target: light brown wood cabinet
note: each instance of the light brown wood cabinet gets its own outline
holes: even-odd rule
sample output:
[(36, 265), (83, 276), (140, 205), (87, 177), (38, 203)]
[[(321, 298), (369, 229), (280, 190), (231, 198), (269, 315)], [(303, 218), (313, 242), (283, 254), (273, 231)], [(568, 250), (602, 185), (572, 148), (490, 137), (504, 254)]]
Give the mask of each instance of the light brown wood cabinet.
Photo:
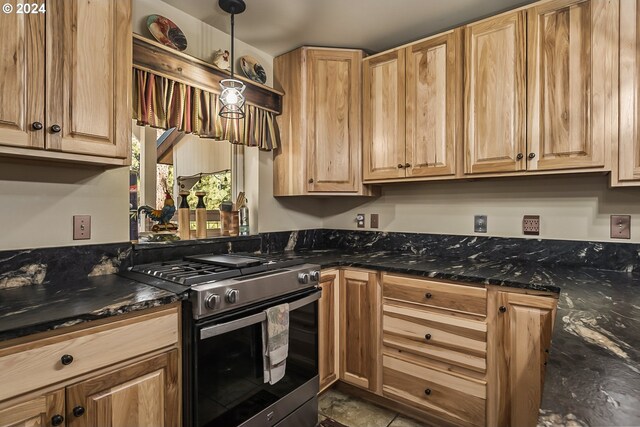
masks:
[(345, 269), (341, 273), (340, 297), (340, 379), (350, 384), (376, 392), (380, 391), (381, 372), (380, 353), (380, 289), (377, 274), (372, 271)]
[(339, 351), (340, 347), (339, 332), (339, 284), (340, 282), (338, 270), (322, 270), (319, 285), (322, 290), (322, 295), (319, 301), (318, 307), (319, 313), (318, 325), (319, 343), (319, 369), (320, 391), (324, 390), (338, 380), (339, 372)]
[[(365, 396), (435, 425), (458, 426), (536, 426), (546, 364), (557, 304), (557, 295), (551, 293), (480, 285), (472, 285), (383, 272), (379, 273), (348, 268), (340, 270), (339, 319), (340, 343), (339, 380), (365, 391)], [(329, 270), (322, 281), (323, 292), (334, 279), (335, 270)], [(326, 329), (321, 329), (320, 341), (331, 342)], [(325, 347), (320, 346), (320, 359), (330, 359)], [(321, 321), (328, 314), (327, 305), (321, 304)], [(328, 376), (321, 370), (321, 381)]]
[(277, 118), (282, 144), (274, 153), (274, 196), (290, 196), (316, 194), (370, 195), (372, 190), (362, 185), (361, 156), (361, 62), (363, 54), (361, 50), (302, 47), (274, 59), (274, 77), (277, 87), (285, 92), (282, 115)]
[(47, 0), (45, 14), (3, 14), (0, 18), (1, 27), (11, 29), (0, 44), (0, 69), (7, 70), (0, 107), (0, 156), (8, 156), (113, 166), (128, 165), (131, 134), (131, 0)]
[[(180, 407), (179, 401), (178, 350), (173, 350), (155, 357), (67, 387), (67, 426), (72, 427), (113, 426), (135, 425), (141, 427), (167, 427), (180, 425), (181, 413), (176, 409)], [(81, 416), (74, 416), (74, 412), (81, 408), (85, 413)]]
[(527, 164), (524, 159), (526, 130), (526, 76), (525, 72), (526, 54), (526, 38), (525, 11), (521, 11), (503, 15), (465, 26), (465, 122), (466, 128), (464, 149), (465, 153), (465, 173), (504, 172), (514, 172), (524, 170)]
[(437, 176), (448, 176), (456, 174), (456, 151), (461, 132), (462, 56), (461, 30), (452, 30), (448, 32), (383, 54), (364, 59), (364, 96), (363, 100), (364, 130), (363, 148), (364, 158), (364, 181)]
[(539, 3), (529, 8), (491, 18), (466, 26), (465, 97), (465, 174), (529, 171), (570, 171), (577, 168), (587, 171), (609, 171), (612, 146), (616, 145), (615, 119), (617, 115), (616, 95), (617, 71), (617, 20), (619, 3), (615, 0), (554, 0)]
[(100, 321), (76, 327), (71, 327), (72, 331), (57, 334), (45, 333), (31, 341), (19, 339), (15, 345), (10, 342), (4, 343), (0, 351), (0, 367), (3, 385), (0, 397), (0, 426), (49, 426), (53, 425), (84, 426), (114, 425), (159, 426), (179, 426), (181, 422), (181, 392), (179, 354), (179, 307), (174, 306), (133, 315), (111, 322)]
[(6, 408), (0, 410), (0, 427), (46, 427), (54, 425), (64, 425), (65, 415), (65, 404), (64, 389), (59, 389), (22, 402), (13, 404)]
[(586, 168), (602, 168), (609, 165), (615, 127), (613, 123), (617, 109), (612, 93), (617, 80), (616, 51), (617, 2), (608, 0), (555, 0), (537, 5), (527, 10), (528, 22), (528, 126), (528, 170), (539, 170)]
[(640, 0), (622, 0), (620, 4), (620, 46), (619, 69), (619, 137), (618, 150), (613, 153), (613, 164), (611, 180), (613, 186), (640, 186), (640, 124), (638, 118), (640, 114), (640, 27), (638, 23), (640, 19)]
[(502, 291), (491, 288), (488, 303), (488, 357), (490, 362), (487, 375), (488, 391), (489, 398), (487, 402), (487, 424), (505, 426), (536, 426), (544, 382), (545, 368), (550, 346), (556, 310), (557, 302), (555, 298)]

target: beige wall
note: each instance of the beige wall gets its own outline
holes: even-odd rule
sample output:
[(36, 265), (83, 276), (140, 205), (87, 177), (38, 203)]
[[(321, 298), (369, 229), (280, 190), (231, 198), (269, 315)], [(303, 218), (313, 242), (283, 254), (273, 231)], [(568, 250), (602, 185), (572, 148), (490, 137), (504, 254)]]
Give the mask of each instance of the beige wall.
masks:
[[(540, 238), (557, 239), (609, 241), (609, 215), (614, 214), (632, 214), (631, 242), (640, 243), (640, 189), (608, 189), (608, 176), (596, 175), (569, 175), (560, 177), (542, 177), (510, 178), (468, 181), (397, 184), (383, 187), (383, 194), (379, 199), (366, 201), (351, 200), (342, 202), (334, 200), (325, 205), (323, 227), (328, 228), (355, 229), (355, 216), (358, 212), (367, 214), (366, 229), (369, 229), (369, 213), (380, 213), (380, 230), (462, 235), (473, 235), (473, 214), (488, 214), (488, 233), (479, 235), (510, 237), (524, 237), (521, 230), (522, 216), (526, 214), (537, 214), (541, 216), (541, 229)], [(618, 242), (630, 242), (627, 240), (614, 240)]]
[[(23, 163), (16, 160), (6, 159), (0, 161), (0, 221), (1, 225), (0, 250), (111, 242), (122, 242), (129, 240), (128, 217), (128, 168), (122, 168), (105, 171), (99, 169)], [(72, 215), (92, 215), (92, 239), (77, 241), (72, 240)]]

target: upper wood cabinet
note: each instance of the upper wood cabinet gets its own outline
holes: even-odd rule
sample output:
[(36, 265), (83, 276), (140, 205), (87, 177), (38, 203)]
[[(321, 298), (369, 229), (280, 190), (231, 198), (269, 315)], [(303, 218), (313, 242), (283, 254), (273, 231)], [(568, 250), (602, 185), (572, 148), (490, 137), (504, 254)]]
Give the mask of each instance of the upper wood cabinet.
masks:
[(405, 53), (405, 49), (398, 49), (390, 52), (369, 58), (365, 58), (363, 73), (363, 168), (364, 180), (370, 180), (400, 178), (405, 176)]
[(277, 118), (280, 130), (282, 145), (275, 151), (274, 164), (274, 196), (321, 194), (370, 195), (370, 190), (362, 186), (361, 157), (361, 68), (362, 51), (349, 49), (332, 49), (303, 47), (274, 59), (274, 73), (276, 84), (285, 92), (282, 115)]
[(381, 348), (380, 319), (381, 292), (376, 273), (360, 270), (352, 270), (348, 269), (342, 271), (340, 287), (340, 379), (351, 384), (379, 393), (381, 389), (381, 371), (380, 354)]
[(615, 54), (617, 42), (614, 35), (617, 22), (616, 2), (608, 0), (555, 0), (535, 6), (527, 10), (528, 18), (528, 170), (541, 170), (603, 167), (609, 164), (612, 133), (615, 129), (612, 125), (613, 112), (612, 86), (616, 80)]
[(640, 8), (640, 0), (625, 0), (620, 2), (620, 47), (619, 70), (619, 138), (618, 151), (613, 158), (612, 181), (612, 186), (619, 186), (640, 185), (640, 68)]
[(363, 102), (364, 128), (363, 148), (364, 156), (364, 180), (378, 180), (453, 175), (456, 171), (456, 146), (461, 134), (460, 124), (462, 112), (461, 103), (462, 83), (461, 30), (453, 30), (446, 33), (417, 42), (405, 47), (372, 57), (364, 59), (364, 98)]
[(544, 381), (546, 363), (548, 356), (557, 305), (557, 298), (499, 291), (490, 289), (488, 304), (488, 362), (487, 379), (488, 389), (487, 412), (487, 425), (534, 427), (537, 423)]
[(461, 30), (456, 30), (416, 43), (406, 48), (406, 177), (454, 175), (456, 171), (456, 153), (457, 141), (461, 134), (462, 55)]
[(527, 163), (524, 159), (526, 131), (525, 125), (526, 89), (525, 67), (526, 53), (525, 12), (521, 11), (488, 19), (465, 27), (465, 123), (466, 127), (465, 142), (465, 173), (504, 172), (513, 172), (525, 169)]
[(12, 28), (0, 44), (0, 69), (7, 70), (2, 87), (4, 97), (0, 104), (0, 155), (117, 166), (128, 164), (131, 133), (131, 0), (46, 0), (46, 14), (3, 14), (0, 20), (3, 28)]
[[(31, 14), (1, 13), (0, 18), (0, 26), (3, 30), (3, 36), (0, 42), (0, 92), (2, 96), (0, 103), (0, 145), (9, 145), (21, 147), (44, 148), (44, 131), (33, 129), (44, 124), (44, 102), (45, 80), (44, 53), (45, 49), (44, 14)], [(22, 1), (13, 0), (7, 3), (15, 8)]]

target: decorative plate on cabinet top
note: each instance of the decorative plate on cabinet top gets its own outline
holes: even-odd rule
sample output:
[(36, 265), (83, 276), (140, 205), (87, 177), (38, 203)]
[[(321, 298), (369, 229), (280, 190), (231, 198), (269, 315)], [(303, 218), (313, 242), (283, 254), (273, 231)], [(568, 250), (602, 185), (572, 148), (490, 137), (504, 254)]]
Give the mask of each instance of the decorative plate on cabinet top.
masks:
[(182, 31), (174, 22), (167, 18), (160, 15), (152, 14), (147, 17), (147, 27), (156, 40), (162, 44), (180, 51), (184, 51), (187, 47), (187, 41), (186, 37)]
[(250, 79), (261, 84), (265, 84), (267, 80), (267, 76), (265, 71), (262, 65), (258, 63), (256, 59), (249, 55), (245, 55), (240, 58), (240, 64), (243, 71), (246, 76)]

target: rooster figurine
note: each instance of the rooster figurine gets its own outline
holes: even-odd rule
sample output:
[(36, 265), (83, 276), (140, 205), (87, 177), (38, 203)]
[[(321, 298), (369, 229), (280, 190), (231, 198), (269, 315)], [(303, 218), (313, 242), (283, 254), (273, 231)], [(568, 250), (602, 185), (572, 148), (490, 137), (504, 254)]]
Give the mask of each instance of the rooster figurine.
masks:
[(144, 212), (148, 218), (149, 218), (159, 223), (153, 226), (152, 231), (156, 232), (162, 230), (177, 230), (177, 225), (170, 223), (171, 218), (174, 216), (176, 209), (174, 201), (170, 193), (165, 191), (165, 199), (163, 208), (160, 210), (153, 209), (152, 207), (145, 205), (138, 207), (138, 213)]

